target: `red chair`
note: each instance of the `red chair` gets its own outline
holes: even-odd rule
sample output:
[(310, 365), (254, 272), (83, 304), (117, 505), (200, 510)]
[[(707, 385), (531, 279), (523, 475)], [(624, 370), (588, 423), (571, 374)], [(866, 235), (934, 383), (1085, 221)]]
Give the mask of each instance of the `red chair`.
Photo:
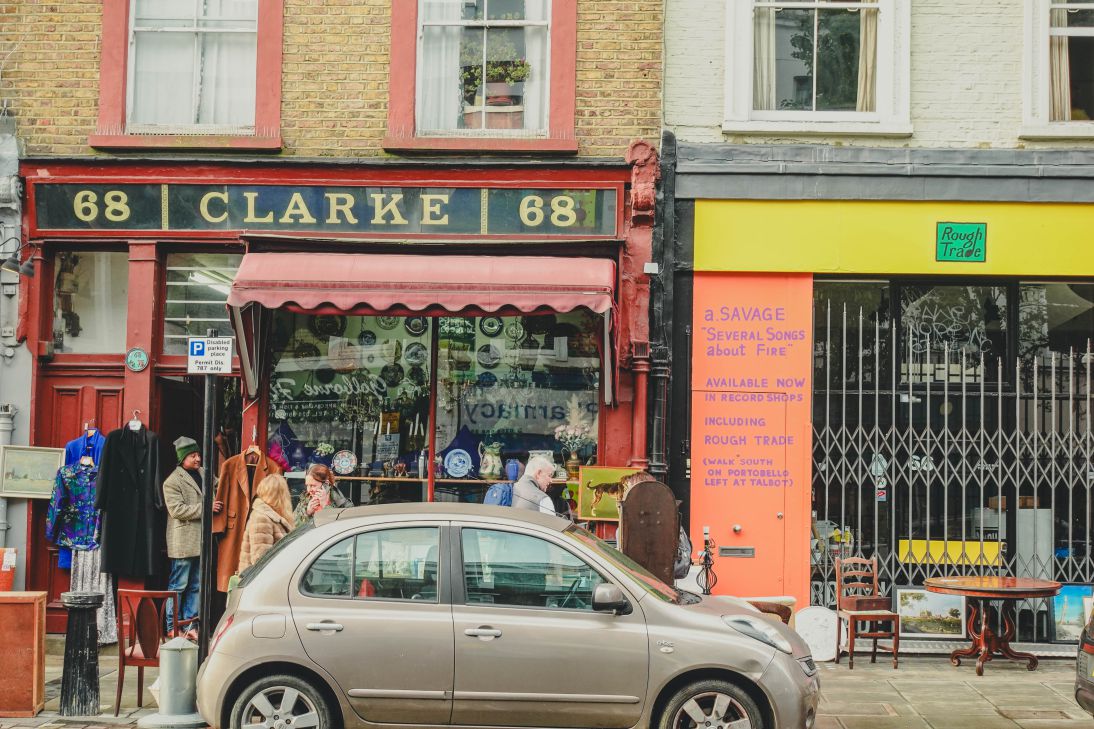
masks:
[(117, 594), (117, 626), (119, 653), (118, 679), (114, 715), (119, 716), (125, 669), (127, 665), (136, 667), (138, 672), (137, 703), (139, 709), (143, 704), (144, 667), (159, 667), (160, 646), (166, 641), (165, 628), (165, 619), (168, 601), (171, 600), (172, 623), (177, 628), (193, 623), (194, 619), (178, 621), (179, 594), (174, 591), (151, 591), (118, 589)]
[[(900, 622), (898, 614), (892, 611), (891, 598), (880, 596), (878, 581), (878, 566), (876, 557), (869, 559), (849, 557), (835, 560), (837, 622), (835, 663), (839, 663), (841, 652), (841, 629), (843, 622), (847, 622), (849, 669), (853, 669), (855, 645), (856, 638), (872, 639), (871, 663), (875, 663), (879, 638), (890, 640), (894, 670), (898, 667)], [(859, 632), (858, 627), (861, 622), (867, 624), (867, 632)], [(882, 629), (881, 624), (887, 624), (889, 629)]]

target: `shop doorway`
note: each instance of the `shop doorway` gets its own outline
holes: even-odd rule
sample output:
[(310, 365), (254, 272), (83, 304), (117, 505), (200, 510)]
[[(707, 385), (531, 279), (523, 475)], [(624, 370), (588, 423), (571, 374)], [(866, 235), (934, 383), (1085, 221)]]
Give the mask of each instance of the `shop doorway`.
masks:
[[(815, 285), (813, 508), (811, 603), (834, 605), (834, 559), (841, 555), (877, 556), (885, 589), (920, 586), (927, 577), (975, 574), (1001, 574), (1090, 584), (1094, 576), (1091, 542), (1094, 525), (1094, 436), (1091, 389), (1094, 360), (1094, 285), (1088, 283), (1001, 281), (817, 281)], [(1023, 603), (1019, 615), (1019, 639), (1049, 641), (1064, 638), (1047, 601)]]

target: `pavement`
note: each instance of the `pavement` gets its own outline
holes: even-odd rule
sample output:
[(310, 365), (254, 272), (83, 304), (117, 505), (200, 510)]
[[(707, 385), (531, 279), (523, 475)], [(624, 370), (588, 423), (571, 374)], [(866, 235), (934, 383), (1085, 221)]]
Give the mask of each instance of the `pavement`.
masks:
[[(983, 677), (977, 677), (971, 663), (955, 669), (943, 655), (903, 657), (897, 671), (880, 656), (877, 664), (870, 664), (867, 656), (858, 656), (854, 670), (849, 670), (845, 662), (819, 664), (822, 693), (817, 729), (1089, 729), (1094, 729), (1094, 718), (1080, 710), (1073, 697), (1075, 663), (1073, 659), (1042, 659), (1037, 671), (1028, 672), (1023, 664), (998, 660), (987, 664)], [(127, 668), (119, 718), (112, 715), (117, 676), (117, 646), (105, 646), (100, 653), (101, 715), (90, 717), (60, 717), (58, 713), (64, 638), (50, 636), (47, 648), (45, 710), (35, 718), (0, 718), (0, 729), (35, 727), (39, 729), (112, 729), (119, 726), (135, 726), (140, 717), (156, 712), (155, 703), (147, 688), (156, 679), (156, 669), (145, 669), (144, 709), (136, 706), (136, 669)]]

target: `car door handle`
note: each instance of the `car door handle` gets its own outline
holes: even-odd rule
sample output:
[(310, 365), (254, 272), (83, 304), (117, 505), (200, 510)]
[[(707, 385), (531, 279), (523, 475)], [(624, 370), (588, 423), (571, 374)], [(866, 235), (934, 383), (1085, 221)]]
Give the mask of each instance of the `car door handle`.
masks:
[(306, 624), (306, 629), (310, 631), (326, 631), (339, 632), (343, 630), (344, 626), (341, 624), (330, 621), (323, 621), (316, 623), (310, 623)]
[(469, 628), (464, 631), (465, 635), (472, 637), (476, 637), (488, 639), (497, 638), (502, 636), (502, 630), (491, 628), (487, 626), (483, 626), (478, 628)]

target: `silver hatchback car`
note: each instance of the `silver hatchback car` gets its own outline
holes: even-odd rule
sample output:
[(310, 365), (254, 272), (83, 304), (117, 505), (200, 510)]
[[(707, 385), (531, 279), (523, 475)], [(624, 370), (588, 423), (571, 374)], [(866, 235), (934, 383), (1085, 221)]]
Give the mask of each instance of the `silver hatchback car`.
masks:
[(328, 510), (281, 541), (242, 577), (216, 630), (197, 682), (200, 715), (213, 727), (288, 729), (347, 727), (594, 727), (605, 729), (653, 726), (663, 729), (811, 729), (820, 697), (817, 670), (801, 637), (732, 597), (702, 597), (669, 587), (616, 550), (561, 518), (503, 507), (434, 503)]

